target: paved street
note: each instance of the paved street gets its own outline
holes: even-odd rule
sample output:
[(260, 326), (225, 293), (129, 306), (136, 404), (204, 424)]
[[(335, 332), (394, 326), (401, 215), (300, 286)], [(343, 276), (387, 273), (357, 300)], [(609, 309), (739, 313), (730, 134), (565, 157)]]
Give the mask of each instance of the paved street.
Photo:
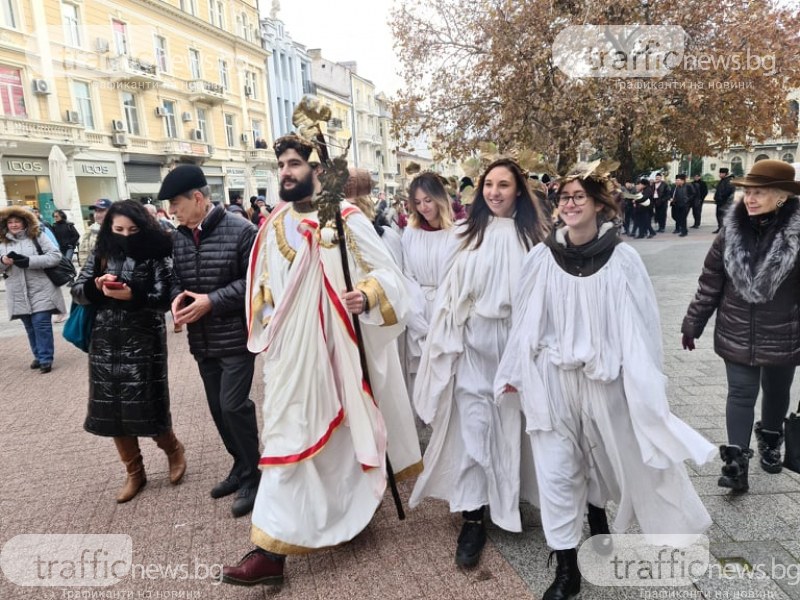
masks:
[[(491, 527), (489, 541), (478, 569), (462, 573), (452, 562), (461, 516), (450, 515), (444, 503), (428, 500), (399, 523), (388, 495), (372, 524), (351, 544), (287, 560), (287, 583), (280, 589), (219, 586), (203, 575), (207, 566), (235, 562), (248, 548), (249, 518), (235, 519), (230, 515), (231, 498), (212, 500), (208, 489), (226, 474), (230, 464), (207, 411), (199, 376), (183, 335), (170, 333), (170, 373), (174, 429), (187, 448), (188, 472), (180, 486), (169, 485), (166, 458), (149, 439), (142, 442), (148, 485), (133, 501), (118, 506), (113, 500), (125, 474), (111, 441), (83, 432), (87, 390), (86, 355), (62, 341), (57, 324), (56, 358), (52, 374), (42, 375), (27, 368), (30, 358), (22, 325), (6, 322), (4, 293), (0, 293), (0, 370), (2, 414), (0, 433), (0, 545), (20, 534), (129, 534), (133, 540), (133, 563), (156, 568), (140, 571), (110, 588), (19, 587), (0, 575), (0, 599), (76, 598), (75, 591), (93, 592), (98, 599), (112, 591), (120, 597), (139, 598), (336, 599), (538, 599), (552, 578), (537, 510), (523, 506), (523, 534), (510, 534)], [(611, 598), (775, 598), (800, 598), (797, 560), (800, 556), (800, 475), (789, 472), (768, 476), (753, 462), (750, 493), (733, 499), (716, 484), (720, 463), (717, 458), (710, 466), (690, 468), (693, 481), (715, 522), (709, 533), (712, 555), (732, 564), (766, 565), (770, 575), (776, 565), (789, 566), (787, 578), (703, 578), (694, 587), (659, 590), (655, 588), (596, 587), (584, 582), (580, 598), (587, 600)], [(683, 239), (669, 233), (631, 243), (641, 254), (651, 274), (659, 299), (671, 406), (674, 412), (716, 444), (725, 442), (724, 409), (726, 387), (722, 361), (713, 352), (711, 326), (691, 354), (680, 349), (680, 321), (695, 288), (702, 261), (713, 236), (713, 206), (706, 205), (703, 226)], [(262, 398), (264, 384), (257, 379), (251, 397)], [(404, 482), (400, 489), (407, 500), (412, 484)], [(179, 567), (188, 566), (187, 579)]]

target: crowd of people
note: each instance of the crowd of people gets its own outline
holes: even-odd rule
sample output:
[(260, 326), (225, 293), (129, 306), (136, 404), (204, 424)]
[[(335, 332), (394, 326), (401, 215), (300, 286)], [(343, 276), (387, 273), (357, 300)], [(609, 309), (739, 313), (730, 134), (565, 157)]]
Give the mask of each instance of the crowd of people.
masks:
[[(138, 438), (151, 437), (168, 458), (170, 483), (179, 484), (187, 468), (186, 449), (176, 436), (170, 414), (165, 314), (170, 311), (176, 328), (185, 326), (212, 418), (233, 465), (208, 492), (214, 499), (233, 495), (232, 516), (252, 515), (251, 552), (221, 572), (221, 581), (239, 585), (278, 584), (284, 580), (286, 557), (348, 542), (368, 525), (386, 493), (404, 478), (416, 477), (409, 504), (412, 509), (427, 497), (442, 500), (463, 517), (453, 556), (459, 568), (479, 564), (489, 520), (506, 531), (521, 532), (520, 501), (536, 504), (557, 568), (544, 600), (565, 600), (581, 590), (577, 554), (586, 517), (593, 537), (638, 526), (642, 533), (703, 533), (712, 523), (686, 472), (684, 461), (709, 462), (715, 447), (668, 410), (657, 299), (642, 259), (621, 236), (650, 237), (665, 231), (669, 206), (678, 236), (687, 236), (689, 214), (699, 228), (706, 183), (679, 174), (672, 188), (660, 176), (622, 187), (598, 168), (574, 170), (550, 182), (534, 182), (511, 157), (484, 166), (467, 212), (440, 175), (424, 171), (411, 181), (405, 207), (363, 195), (343, 200), (333, 221), (322, 217), (318, 197), (334, 175), (318, 162), (315, 144), (290, 134), (275, 141), (281, 203), (269, 208), (262, 196), (215, 205), (201, 168), (179, 164), (164, 179), (158, 196), (169, 212), (132, 200), (95, 202), (94, 223), (80, 243), (64, 212), (58, 211), (51, 241), (34, 213), (18, 206), (0, 209), (0, 271), (5, 276), (10, 318), (23, 321), (34, 359), (30, 368), (51, 372), (54, 348), (51, 314), (66, 312), (61, 292), (45, 272), (78, 248), (82, 269), (70, 290), (74, 302), (93, 311), (88, 359), (89, 397), (85, 431), (113, 439), (127, 476), (116, 502), (130, 502), (147, 483)], [(722, 168), (714, 195), (718, 230), (682, 327), (682, 346), (690, 351), (716, 310), (715, 350), (724, 359), (728, 378), (727, 443), (719, 448), (723, 464), (719, 485), (738, 493), (747, 492), (750, 437), (760, 387), (764, 397), (755, 432), (761, 468), (770, 473), (780, 472), (783, 428), (795, 366), (800, 360), (800, 263), (800, 215), (793, 167), (765, 159), (739, 180)], [(263, 425), (260, 434), (250, 393), (258, 353), (263, 356)], [(423, 459), (415, 419), (432, 428)], [(611, 527), (605, 509), (610, 501), (617, 506)], [(733, 203), (736, 185), (744, 187), (744, 200)]]

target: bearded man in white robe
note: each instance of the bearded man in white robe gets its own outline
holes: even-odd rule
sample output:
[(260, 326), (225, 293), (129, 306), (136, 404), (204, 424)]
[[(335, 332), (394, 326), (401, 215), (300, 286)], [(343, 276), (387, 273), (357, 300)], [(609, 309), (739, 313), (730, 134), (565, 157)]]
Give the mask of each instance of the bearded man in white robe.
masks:
[[(265, 390), (260, 483), (252, 518), (251, 541), (257, 546), (235, 566), (223, 568), (222, 581), (236, 585), (281, 584), (286, 555), (304, 553), (350, 541), (368, 525), (383, 498), (387, 480), (387, 455), (398, 479), (421, 472), (420, 449), (410, 404), (405, 388), (395, 339), (402, 331), (408, 300), (402, 275), (367, 218), (354, 206), (344, 201), (341, 206), (349, 268), (355, 288), (347, 292), (340, 248), (329, 227), (319, 222), (314, 198), (321, 190), (314, 146), (296, 135), (288, 135), (276, 141), (282, 204), (276, 208), (258, 233), (251, 255), (247, 290), (248, 348), (264, 355)], [(351, 314), (357, 315), (362, 329), (368, 376), (362, 369)]]

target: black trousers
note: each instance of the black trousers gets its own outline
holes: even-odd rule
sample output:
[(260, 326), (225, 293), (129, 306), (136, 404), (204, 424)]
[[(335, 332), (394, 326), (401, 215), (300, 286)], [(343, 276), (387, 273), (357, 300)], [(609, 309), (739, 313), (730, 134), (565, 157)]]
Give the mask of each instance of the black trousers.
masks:
[(702, 201), (695, 201), (692, 206), (693, 227), (700, 227), (701, 222), (703, 203)]
[(782, 431), (784, 419), (788, 411), (790, 402), (790, 391), (795, 371), (795, 366), (748, 366), (725, 360), (728, 385), (728, 393), (726, 407), (726, 424), (729, 443), (744, 448), (749, 448), (754, 421), (754, 410), (760, 388), (763, 393), (761, 409), (761, 422), (764, 429), (772, 431)]
[(675, 230), (681, 233), (688, 233), (687, 222), (689, 209), (688, 205), (681, 206), (673, 205), (672, 208), (672, 217), (675, 222)]
[(723, 225), (725, 215), (729, 207), (731, 206), (732, 202), (721, 204), (716, 204), (716, 212), (717, 228), (721, 229)]
[(203, 358), (197, 360), (210, 412), (225, 447), (235, 461), (229, 475), (235, 476), (242, 484), (256, 485), (259, 476), (258, 465), (260, 455), (255, 406), (249, 397), (254, 371), (255, 355), (248, 353), (238, 355), (215, 358)]
[(666, 226), (667, 214), (667, 204), (666, 199), (663, 204), (655, 206), (655, 219), (658, 226), (658, 231), (664, 231)]
[(640, 207), (636, 208), (634, 217), (637, 236), (638, 238), (642, 238), (649, 234), (655, 235), (652, 225), (652, 216), (653, 214), (652, 207), (648, 206), (649, 207)]

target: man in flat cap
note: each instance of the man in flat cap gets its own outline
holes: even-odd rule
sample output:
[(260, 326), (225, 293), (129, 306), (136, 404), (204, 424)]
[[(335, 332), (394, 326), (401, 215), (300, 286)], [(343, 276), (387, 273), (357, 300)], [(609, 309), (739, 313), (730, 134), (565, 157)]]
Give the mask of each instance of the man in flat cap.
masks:
[(255, 355), (248, 351), (245, 321), (245, 295), (248, 258), (257, 230), (250, 222), (227, 212), (223, 205), (212, 206), (209, 187), (201, 169), (194, 165), (179, 165), (163, 179), (158, 199), (170, 201), (170, 214), (175, 215), (180, 224), (174, 237), (174, 267), (176, 279), (173, 291), (172, 313), (176, 325), (187, 324), (190, 350), (198, 364), (210, 411), (223, 443), (235, 461), (229, 475), (211, 490), (211, 497), (220, 498), (238, 492), (231, 511), (236, 518), (252, 511), (259, 479), (258, 462), (260, 457), (255, 407), (249, 396), (254, 370)]

